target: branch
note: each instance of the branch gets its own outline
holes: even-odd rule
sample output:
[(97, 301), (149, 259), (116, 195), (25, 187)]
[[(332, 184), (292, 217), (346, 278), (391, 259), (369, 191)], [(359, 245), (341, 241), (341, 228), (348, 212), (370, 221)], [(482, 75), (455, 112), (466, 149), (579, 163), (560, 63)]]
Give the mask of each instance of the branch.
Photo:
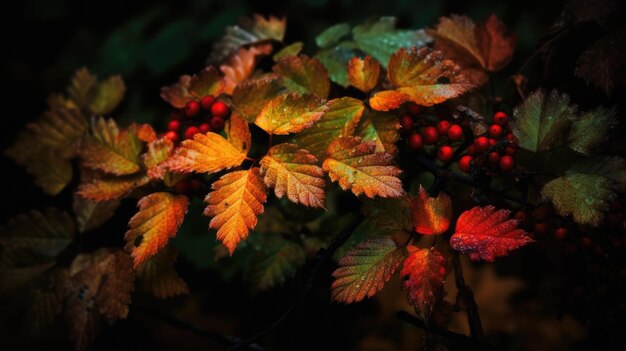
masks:
[(232, 346), (226, 350), (233, 351), (242, 349), (259, 339), (274, 331), (278, 326), (288, 319), (293, 312), (304, 302), (309, 292), (312, 290), (314, 283), (318, 276), (322, 267), (331, 259), (336, 250), (340, 248), (349, 238), (357, 227), (362, 221), (362, 216), (357, 216), (349, 226), (335, 237), (331, 243), (327, 248), (323, 248), (318, 251), (313, 267), (310, 272), (309, 275), (296, 300), (279, 318), (261, 330), (244, 340), (234, 342)]
[(470, 328), (470, 336), (479, 340), (484, 340), (484, 335), (478, 309), (474, 299), (473, 293), (469, 287), (465, 284), (461, 265), (458, 252), (455, 251), (453, 255), (453, 265), (455, 277), (455, 283), (458, 290), (457, 297), (457, 301), (461, 301), (466, 305), (465, 307), (467, 312), (468, 324)]

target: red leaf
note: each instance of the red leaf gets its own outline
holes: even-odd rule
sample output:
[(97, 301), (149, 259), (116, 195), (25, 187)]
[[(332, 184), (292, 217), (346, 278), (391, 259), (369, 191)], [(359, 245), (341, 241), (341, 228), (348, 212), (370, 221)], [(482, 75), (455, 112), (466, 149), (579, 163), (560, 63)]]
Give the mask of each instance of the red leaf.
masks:
[(510, 211), (505, 209), (497, 210), (492, 206), (487, 206), (483, 207), (477, 206), (467, 211), (463, 212), (457, 221), (455, 234), (450, 238), (450, 243), (453, 248), (461, 252), (468, 254), (472, 260), (483, 260), (491, 262), (497, 257), (508, 255), (508, 252), (523, 246), (534, 241), (527, 236), (527, 232), (522, 229), (517, 228), (520, 220), (514, 219), (506, 219), (510, 216)]
[(424, 188), (420, 186), (418, 195), (411, 201), (412, 217), (416, 232), (426, 235), (436, 235), (444, 233), (449, 227), (452, 215), (452, 210), (451, 199), (447, 194), (440, 192), (437, 197), (430, 197)]
[(410, 255), (405, 261), (400, 274), (405, 280), (402, 287), (406, 290), (408, 301), (426, 322), (427, 321), (435, 305), (441, 296), (444, 281), (448, 273), (447, 262), (444, 256), (436, 248), (422, 249), (411, 245), (406, 247)]

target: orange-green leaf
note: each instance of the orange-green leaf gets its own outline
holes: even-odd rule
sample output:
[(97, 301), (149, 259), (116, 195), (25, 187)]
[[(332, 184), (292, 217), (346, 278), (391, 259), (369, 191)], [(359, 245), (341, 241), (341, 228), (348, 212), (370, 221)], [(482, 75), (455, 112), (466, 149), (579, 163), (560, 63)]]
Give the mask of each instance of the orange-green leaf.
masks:
[(316, 122), (309, 128), (293, 136), (293, 141), (301, 147), (307, 150), (312, 154), (319, 159), (323, 159), (326, 155), (326, 151), (330, 142), (340, 136), (352, 136), (358, 123), (365, 109), (362, 101), (351, 97), (344, 97), (328, 101), (328, 110), (322, 115), (321, 119)]
[(175, 236), (186, 214), (189, 200), (186, 196), (180, 195), (176, 196), (169, 193), (161, 192), (148, 195), (139, 200), (138, 204), (139, 210), (131, 219), (129, 223), (129, 229), (124, 236), (127, 243), (125, 247), (130, 252), (134, 262), (134, 268), (154, 255), (162, 248), (166, 245), (170, 238)]
[(306, 206), (324, 208), (325, 198), (324, 185), (325, 187), (324, 172), (317, 164), (318, 160), (306, 150), (300, 149), (297, 145), (285, 143), (274, 146), (269, 150), (267, 155), (260, 161), (261, 169), (265, 184), (269, 187), (273, 187), (278, 198), (281, 198), (286, 195), (289, 200), (295, 203), (300, 203)]
[(194, 139), (188, 139), (183, 141), (173, 154), (166, 162), (167, 168), (173, 171), (187, 173), (191, 172), (204, 173), (213, 173), (240, 165), (246, 157), (248, 151), (234, 146), (220, 135), (212, 132), (204, 134), (199, 133), (194, 135)]
[(152, 179), (162, 179), (166, 171), (166, 166), (165, 161), (170, 157), (174, 150), (174, 144), (169, 138), (163, 137), (147, 144), (147, 151), (143, 156), (144, 164), (147, 169), (148, 176)]
[(133, 127), (125, 130), (120, 130), (113, 119), (105, 119), (101, 117), (92, 120), (91, 127), (91, 135), (86, 138), (80, 152), (83, 165), (89, 168), (100, 170), (109, 173), (117, 175), (126, 175), (138, 172), (141, 168), (139, 156), (142, 148), (142, 143), (134, 132)]
[(327, 71), (324, 67), (317, 59), (308, 57), (304, 55), (298, 56), (288, 56), (280, 59), (273, 68), (274, 72), (283, 77), (283, 83), (288, 89), (301, 94), (313, 93), (322, 99), (326, 99), (330, 91), (330, 82)]
[(107, 115), (115, 109), (123, 99), (126, 89), (124, 82), (120, 76), (112, 76), (107, 79), (97, 84), (91, 100), (89, 104), (89, 110), (92, 114), (99, 115)]
[(221, 241), (232, 255), (238, 244), (248, 236), (248, 232), (256, 226), (258, 220), (257, 216), (263, 213), (267, 190), (261, 178), (258, 166), (247, 170), (237, 171), (226, 174), (212, 184), (212, 191), (206, 196), (205, 201), (208, 205), (203, 213), (207, 216), (212, 217), (209, 227), (217, 230), (217, 239)]
[(256, 119), (255, 124), (270, 134), (285, 135), (292, 133), (297, 133), (310, 127), (321, 118), (328, 108), (327, 104), (324, 103), (315, 96), (310, 94), (303, 95), (299, 95), (295, 93), (290, 93), (277, 96), (267, 103)]
[(32, 133), (32, 138), (36, 139), (36, 142), (41, 144), (46, 148), (52, 148), (65, 157), (70, 158), (75, 156), (79, 140), (85, 133), (88, 125), (78, 109), (60, 108), (56, 108), (48, 111), (36, 122), (28, 125), (27, 127)]
[(258, 115), (268, 102), (281, 93), (284, 89), (280, 83), (281, 79), (276, 74), (270, 74), (259, 78), (249, 79), (238, 84), (233, 93), (233, 103), (237, 114), (247, 121), (253, 123)]
[(200, 99), (205, 96), (210, 95), (217, 96), (223, 92), (225, 85), (224, 80), (214, 66), (208, 66), (199, 73), (192, 76), (184, 75), (179, 78), (179, 82), (170, 86), (161, 88), (161, 96), (166, 102), (170, 103), (173, 107), (182, 108), (192, 99)]
[(365, 241), (349, 251), (339, 262), (339, 266), (333, 273), (334, 281), (331, 287), (331, 296), (334, 301), (349, 303), (354, 303), (373, 296), (384, 287), (385, 283), (390, 279), (407, 255), (406, 249), (402, 247), (398, 248), (393, 240), (388, 237), (382, 237)]
[(393, 158), (390, 154), (383, 152), (376, 152), (376, 143), (363, 141), (358, 137), (339, 137), (328, 146), (328, 157), (323, 163), (323, 169), (327, 171), (332, 181), (338, 181), (343, 190), (351, 189), (356, 196), (363, 194), (370, 198), (375, 196), (388, 197), (398, 197), (404, 194), (402, 183), (398, 177), (401, 171), (398, 167), (394, 165)]
[(167, 246), (149, 259), (137, 266), (136, 272), (139, 283), (143, 290), (153, 295), (158, 298), (162, 299), (189, 293), (188, 287), (186, 283), (177, 273), (173, 266), (178, 256), (178, 252), (170, 246)]
[(408, 196), (403, 196), (396, 198), (380, 198), (366, 199), (363, 203), (362, 211), (369, 221), (370, 221), (378, 227), (383, 229), (408, 232), (412, 230), (413, 226), (411, 218), (411, 201)]
[(143, 174), (139, 173), (133, 175), (117, 177), (111, 177), (97, 178), (87, 183), (81, 184), (77, 190), (76, 194), (85, 198), (97, 201), (104, 201), (116, 199), (126, 196), (133, 190), (148, 183), (151, 179)]
[(408, 301), (422, 317), (426, 322), (429, 318), (435, 305), (442, 296), (443, 288), (443, 284), (448, 272), (447, 262), (444, 256), (435, 248), (423, 249), (410, 245), (406, 247), (410, 255), (405, 261), (402, 269), (400, 275), (405, 278), (403, 287), (407, 294)]
[(380, 63), (370, 56), (367, 56), (363, 59), (356, 57), (352, 58), (348, 63), (348, 77), (351, 85), (365, 93), (367, 93), (373, 89), (377, 85), (380, 74)]
[(272, 52), (272, 45), (268, 44), (256, 46), (248, 48), (240, 48), (237, 53), (230, 57), (228, 64), (221, 65), (220, 69), (224, 76), (224, 92), (229, 95), (232, 94), (236, 86), (241, 82), (249, 78), (253, 73), (257, 63), (257, 57), (267, 55)]
[(450, 241), (452, 248), (461, 252), (469, 255), (472, 260), (484, 260), (492, 263), (496, 257), (505, 256), (511, 251), (527, 244), (533, 241), (523, 229), (518, 229), (519, 219), (508, 219), (511, 211), (503, 209), (498, 210), (493, 206), (488, 206), (482, 207), (478, 206), (462, 213), (457, 220), (456, 230)]
[(115, 211), (120, 205), (120, 200), (99, 201), (88, 199), (81, 196), (74, 196), (73, 209), (75, 214), (79, 232), (83, 233), (95, 229), (99, 227), (112, 217)]
[[(480, 66), (485, 67), (486, 65), (480, 50), (475, 33), (475, 23), (469, 17), (456, 15), (452, 15), (449, 17), (441, 17), (439, 22), (435, 30), (429, 30), (428, 32), (435, 37), (438, 48), (444, 49), (444, 51), (457, 53), (460, 49), (464, 55), (467, 55), (477, 62)], [(458, 56), (461, 54), (457, 54), (453, 56)]]
[(378, 111), (368, 110), (363, 116), (359, 122), (355, 131), (355, 135), (363, 138), (364, 141), (373, 141), (376, 145), (376, 150), (379, 152), (386, 152), (392, 155), (396, 155), (398, 150), (395, 143), (399, 140), (400, 136), (398, 131), (400, 127), (399, 121), (396, 115), (390, 113)]
[(289, 278), (293, 277), (296, 273), (297, 269), (305, 263), (306, 253), (300, 244), (282, 237), (280, 234), (266, 233), (262, 235), (264, 240), (259, 244), (262, 246), (258, 253), (251, 259), (251, 276), (254, 288), (260, 291), (267, 290), (283, 284)]
[(53, 195), (57, 195), (69, 184), (72, 179), (73, 170), (70, 161), (61, 156), (57, 150), (51, 149), (39, 149), (38, 154), (30, 158), (26, 167), (26, 171), (34, 177), (34, 182), (48, 194)]
[(224, 129), (227, 139), (227, 141), (237, 149), (247, 154), (247, 153), (251, 146), (251, 135), (248, 124), (245, 120), (242, 119), (234, 112), (226, 123)]
[(460, 69), (453, 61), (445, 59), (442, 53), (429, 48), (413, 49), (401, 49), (392, 55), (388, 66), (387, 77), (390, 82), (396, 89), (377, 92), (370, 100), (370, 104), (374, 110), (385, 111), (397, 108), (403, 103), (409, 101), (425, 106), (431, 106), (459, 96), (473, 87), (461, 73)]
[(91, 75), (89, 71), (85, 68), (82, 68), (76, 71), (67, 89), (68, 95), (76, 104), (82, 108), (88, 105), (93, 97), (94, 90), (97, 84), (97, 77)]
[(418, 194), (411, 202), (412, 215), (415, 231), (421, 234), (428, 235), (434, 235), (443, 234), (449, 227), (452, 217), (452, 206), (450, 197), (441, 191), (436, 197), (430, 197), (424, 188), (420, 185)]

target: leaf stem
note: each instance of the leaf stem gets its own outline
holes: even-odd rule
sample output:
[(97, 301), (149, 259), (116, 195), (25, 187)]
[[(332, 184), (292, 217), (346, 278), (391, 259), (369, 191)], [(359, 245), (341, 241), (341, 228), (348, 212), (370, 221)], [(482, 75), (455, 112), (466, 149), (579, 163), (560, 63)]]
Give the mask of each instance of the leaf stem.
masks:
[(471, 337), (475, 338), (479, 340), (484, 340), (484, 335), (482, 325), (478, 311), (478, 308), (475, 302), (472, 290), (465, 284), (458, 251), (453, 251), (453, 266), (455, 278), (455, 283), (458, 290), (457, 297), (457, 301), (463, 301), (467, 306), (467, 318)]

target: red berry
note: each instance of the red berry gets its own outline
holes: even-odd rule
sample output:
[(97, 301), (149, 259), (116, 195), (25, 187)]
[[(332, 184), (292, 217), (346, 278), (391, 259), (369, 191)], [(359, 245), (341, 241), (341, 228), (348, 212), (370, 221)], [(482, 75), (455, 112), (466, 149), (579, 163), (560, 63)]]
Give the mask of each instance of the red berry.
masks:
[(490, 164), (498, 164), (500, 160), (500, 154), (497, 152), (490, 152), (488, 155), (488, 160)]
[(558, 239), (564, 239), (567, 234), (568, 230), (564, 227), (560, 227), (554, 230), (554, 236)]
[(439, 121), (437, 125), (437, 128), (439, 135), (445, 135), (450, 127), (451, 127), (451, 123), (449, 121), (443, 120), (441, 121)]
[(526, 224), (528, 217), (527, 213), (521, 209), (514, 214), (514, 218), (518, 220), (519, 220), (520, 224), (522, 225)]
[(170, 131), (176, 132), (180, 130), (181, 123), (177, 120), (173, 120), (169, 122), (167, 126), (167, 130)]
[(417, 133), (414, 133), (410, 135), (408, 142), (409, 148), (414, 151), (421, 149), (423, 145), (423, 140), (421, 135)]
[(441, 146), (438, 151), (437, 156), (438, 159), (444, 162), (448, 161), (453, 157), (454, 153), (454, 151), (452, 147), (445, 145), (446, 146)]
[(505, 155), (500, 158), (499, 166), (500, 164), (500, 169), (503, 171), (509, 171), (514, 168), (515, 162), (512, 156), (508, 155)]
[(214, 131), (221, 131), (224, 127), (225, 122), (223, 118), (218, 116), (215, 116), (211, 118), (210, 123), (211, 129)]
[(463, 136), (463, 130), (459, 125), (455, 124), (449, 127), (447, 131), (447, 136), (449, 140), (454, 141), (461, 140)]
[(199, 131), (204, 134), (205, 134), (210, 131), (212, 131), (211, 127), (210, 127), (209, 123), (201, 123), (198, 127)]
[(508, 115), (505, 113), (501, 111), (497, 112), (496, 112), (493, 117), (493, 122), (501, 126), (503, 126), (507, 124), (508, 122)]
[(190, 100), (186, 105), (184, 110), (187, 117), (192, 117), (198, 114), (200, 110), (200, 105), (197, 101), (193, 100)]
[(511, 156), (516, 154), (517, 150), (517, 148), (516, 147), (508, 146), (504, 149), (504, 151), (507, 155), (511, 155)]
[(469, 155), (473, 156), (475, 153), (475, 147), (473, 145), (469, 145), (471, 146), (468, 146), (466, 151), (467, 155)]
[(413, 104), (415, 103), (411, 103), (407, 105), (407, 112), (412, 115), (418, 115), (422, 113), (425, 109), (425, 107), (421, 105)]
[(473, 159), (473, 157), (468, 155), (465, 155), (461, 157), (459, 161), (459, 169), (464, 172), (469, 173), (471, 168), (471, 163)]
[(488, 141), (490, 146), (494, 146), (497, 142), (496, 140), (492, 138), (488, 138)]
[(185, 130), (184, 135), (185, 139), (192, 139), (194, 135), (200, 132), (200, 131), (197, 127), (193, 126), (192, 126), (190, 127), (189, 127)]
[(230, 112), (229, 108), (224, 102), (220, 101), (214, 103), (211, 107), (211, 114), (214, 116), (220, 117), (224, 118), (228, 116)]
[(401, 130), (401, 131), (405, 133), (409, 133), (413, 128), (414, 122), (412, 117), (408, 115), (403, 115), (400, 120)]
[(588, 237), (583, 237), (581, 238), (580, 239), (579, 244), (583, 247), (589, 248), (590, 247), (593, 245), (593, 240)]
[(539, 223), (535, 223), (533, 227), (533, 232), (536, 234), (542, 235), (546, 233), (548, 231), (549, 227), (547, 223), (543, 222), (537, 222)]
[(189, 192), (190, 188), (190, 183), (186, 180), (182, 180), (178, 182), (174, 185), (174, 187), (175, 191), (180, 194), (185, 194)]
[(432, 126), (427, 126), (422, 132), (422, 134), (424, 138), (424, 143), (427, 144), (432, 144), (436, 143), (439, 138), (439, 136), (438, 132), (436, 128)]
[(489, 147), (490, 145), (488, 138), (487, 138), (483, 136), (479, 137), (475, 140), (474, 145), (476, 152), (481, 153), (485, 152)]
[(503, 131), (501, 126), (497, 124), (492, 124), (494, 125), (491, 125), (488, 132), (490, 137), (494, 138), (497, 138), (501, 136)]
[(504, 138), (505, 140), (510, 142), (511, 143), (516, 143), (517, 141), (515, 135), (511, 133), (507, 133)]
[(207, 111), (211, 110), (211, 108), (215, 101), (215, 98), (211, 95), (206, 95), (208, 96), (205, 96), (200, 100), (201, 108)]
[(179, 139), (179, 134), (173, 131), (168, 131), (164, 136), (174, 143), (176, 143)]

